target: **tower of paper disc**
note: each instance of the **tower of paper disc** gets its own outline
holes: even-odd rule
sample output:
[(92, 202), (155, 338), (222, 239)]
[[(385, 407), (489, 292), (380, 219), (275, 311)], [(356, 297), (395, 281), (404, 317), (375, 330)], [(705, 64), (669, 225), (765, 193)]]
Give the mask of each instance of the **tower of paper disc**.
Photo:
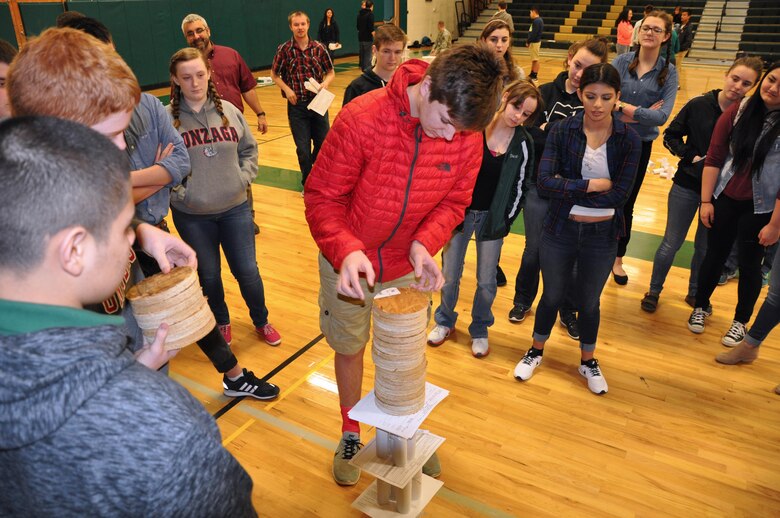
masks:
[(415, 413), (422, 409), (425, 399), (425, 381), (427, 361), (425, 357), (427, 316), (430, 303), (427, 295), (411, 288), (401, 288), (399, 294), (391, 297), (375, 299), (373, 306), (373, 340), (372, 355), (375, 366), (375, 394), (377, 406), (386, 413), (392, 415), (406, 415)]

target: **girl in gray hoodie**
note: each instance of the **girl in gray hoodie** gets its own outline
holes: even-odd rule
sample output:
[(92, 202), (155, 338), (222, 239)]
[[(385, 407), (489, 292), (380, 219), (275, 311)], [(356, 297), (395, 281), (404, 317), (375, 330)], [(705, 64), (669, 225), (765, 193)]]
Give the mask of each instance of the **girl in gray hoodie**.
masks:
[(198, 272), (201, 285), (226, 341), (230, 342), (231, 335), (229, 311), (225, 301), (221, 273), (220, 245), (247, 305), (257, 333), (270, 345), (280, 345), (281, 337), (269, 322), (265, 301), (263, 283), (258, 271), (251, 210), (247, 201), (246, 190), (257, 174), (258, 148), (250, 129), (241, 112), (229, 102), (221, 100), (210, 77), (210, 65), (196, 48), (184, 48), (173, 54), (170, 64), (172, 95), (168, 111), (188, 150), (191, 164), (191, 173), (171, 195), (172, 218), (183, 240), (195, 249), (198, 259)]

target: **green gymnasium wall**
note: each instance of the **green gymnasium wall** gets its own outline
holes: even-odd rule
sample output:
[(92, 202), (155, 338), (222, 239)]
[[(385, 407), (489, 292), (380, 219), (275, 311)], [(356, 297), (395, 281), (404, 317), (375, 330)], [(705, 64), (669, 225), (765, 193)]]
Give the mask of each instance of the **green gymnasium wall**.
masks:
[[(118, 51), (135, 72), (142, 86), (146, 87), (168, 83), (167, 63), (173, 52), (186, 45), (181, 30), (181, 21), (186, 14), (194, 12), (201, 15), (208, 21), (214, 43), (236, 48), (252, 69), (269, 67), (278, 45), (291, 37), (286, 17), (292, 9), (304, 10), (311, 18), (310, 36), (316, 38), (318, 25), (327, 6), (333, 8), (339, 27), (343, 47), (335, 56), (354, 54), (358, 51), (357, 32), (355, 23), (360, 4), (359, 0), (297, 0), (293, 2), (274, 0), (76, 0), (67, 2), (68, 8), (96, 18), (106, 24), (111, 31)], [(56, 17), (63, 10), (60, 3), (20, 4), (26, 34), (32, 36), (53, 25)], [(12, 42), (16, 41), (7, 4), (0, 4), (0, 37)], [(385, 3), (393, 0), (376, 0), (374, 9), (375, 19), (381, 20), (385, 11)], [(404, 0), (402, 11), (405, 23), (406, 13)]]

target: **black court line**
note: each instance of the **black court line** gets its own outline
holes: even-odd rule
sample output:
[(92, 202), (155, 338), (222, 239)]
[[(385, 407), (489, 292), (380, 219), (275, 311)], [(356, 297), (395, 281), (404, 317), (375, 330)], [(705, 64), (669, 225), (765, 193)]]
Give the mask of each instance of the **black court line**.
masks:
[[(282, 370), (307, 351), (325, 337), (322, 333), (315, 338), (281, 363), (278, 366), (261, 378), (261, 381), (267, 381)], [(228, 403), (217, 411), (213, 416), (216, 421), (218, 419), (233, 408), (248, 396), (242, 396), (240, 397), (234, 398)]]

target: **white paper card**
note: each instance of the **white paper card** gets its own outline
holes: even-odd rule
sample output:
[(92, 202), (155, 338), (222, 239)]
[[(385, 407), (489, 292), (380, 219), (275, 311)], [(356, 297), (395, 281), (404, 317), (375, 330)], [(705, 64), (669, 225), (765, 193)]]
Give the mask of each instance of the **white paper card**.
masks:
[(314, 111), (320, 115), (324, 116), (335, 98), (335, 94), (332, 93), (322, 88), (312, 101), (308, 104), (308, 109)]
[(399, 295), (401, 291), (397, 288), (393, 287), (382, 290), (374, 297), (374, 299), (378, 299), (392, 296)]
[(408, 439), (412, 437), (432, 410), (448, 395), (449, 391), (426, 382), (426, 394), (423, 408), (418, 413), (402, 416), (393, 416), (385, 413), (377, 407), (373, 390), (358, 402), (348, 414), (350, 418), (402, 437)]

